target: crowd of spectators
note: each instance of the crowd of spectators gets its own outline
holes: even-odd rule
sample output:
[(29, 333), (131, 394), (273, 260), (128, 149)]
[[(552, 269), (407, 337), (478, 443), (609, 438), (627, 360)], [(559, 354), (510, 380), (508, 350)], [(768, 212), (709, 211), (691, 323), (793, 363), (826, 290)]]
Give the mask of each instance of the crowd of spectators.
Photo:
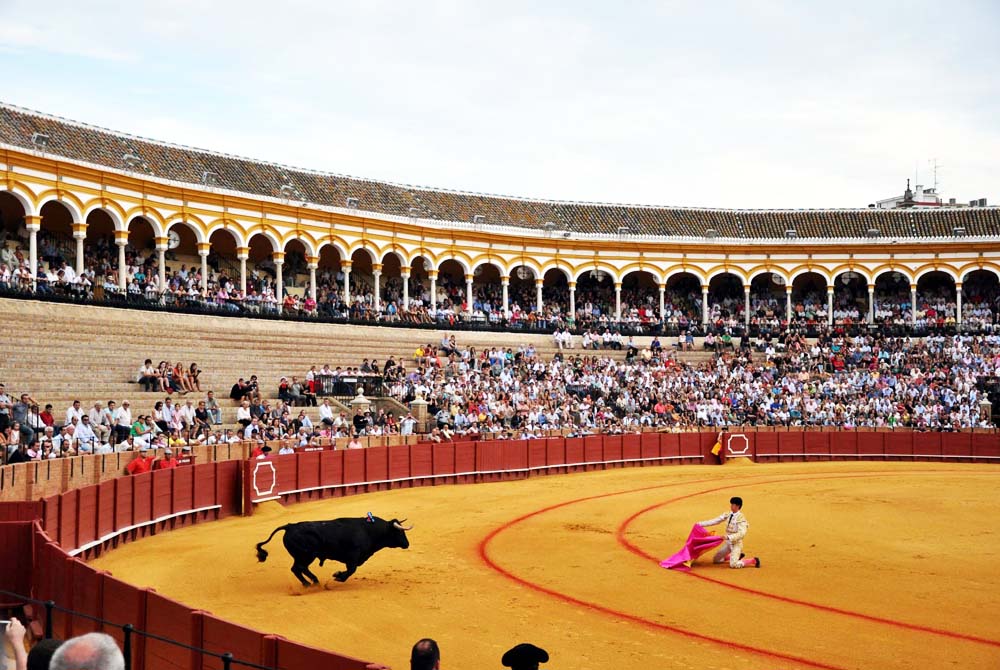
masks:
[[(668, 284), (664, 294), (664, 314), (660, 317), (657, 287), (627, 281), (622, 289), (620, 316), (616, 316), (615, 289), (608, 276), (583, 275), (577, 283), (574, 313), (570, 313), (569, 286), (562, 280), (542, 286), (543, 307), (538, 311), (534, 279), (511, 278), (509, 289), (509, 315), (504, 315), (501, 282), (476, 280), (470, 304), (464, 277), (441, 272), (436, 283), (436, 301), (431, 300), (429, 279), (415, 271), (408, 279), (408, 307), (404, 308), (403, 277), (381, 277), (378, 309), (373, 286), (374, 276), (352, 272), (350, 305), (343, 299), (343, 270), (321, 267), (316, 274), (316, 299), (302, 283), (307, 264), (300, 251), (286, 253), (283, 280), (286, 289), (280, 306), (276, 295), (274, 262), (264, 258), (249, 267), (245, 294), (239, 287), (238, 267), (212, 252), (204, 291), (200, 265), (172, 262), (161, 287), (157, 251), (126, 246), (126, 295), (119, 292), (117, 250), (110, 236), (87, 238), (84, 271), (78, 276), (70, 262), (72, 241), (43, 229), (39, 234), (40, 272), (34, 287), (22, 238), (0, 245), (0, 290), (61, 294), (80, 299), (139, 301), (178, 308), (251, 314), (277, 314), (280, 308), (285, 315), (372, 322), (501, 328), (520, 330), (621, 330), (638, 333), (717, 332), (742, 333), (748, 323), (752, 333), (776, 332), (790, 325), (823, 327), (829, 318), (825, 288), (808, 285), (795, 291), (791, 314), (786, 314), (785, 287), (757, 281), (751, 286), (749, 319), (740, 282), (724, 280), (712, 289), (706, 310), (699, 283), (688, 277)], [(873, 323), (924, 332), (954, 327), (958, 318), (955, 287), (947, 282), (928, 282), (920, 287), (915, 317), (908, 283), (889, 279), (876, 285)], [(967, 330), (991, 333), (1000, 317), (1000, 291), (995, 280), (980, 273), (971, 275), (964, 285), (963, 326)], [(848, 331), (868, 322), (867, 290), (861, 281), (836, 287), (832, 324)]]
[(417, 358), (411, 372), (399, 365), (385, 372), (390, 395), (405, 403), (419, 397), (427, 401), (438, 430), (461, 435), (488, 434), (529, 438), (552, 428), (583, 432), (621, 432), (645, 429), (687, 429), (747, 425), (869, 427), (908, 427), (923, 430), (949, 430), (992, 426), (990, 418), (980, 416), (980, 401), (987, 399), (977, 382), (1000, 374), (1000, 335), (935, 336), (919, 339), (866, 335), (853, 338), (825, 335), (812, 342), (795, 333), (761, 341), (754, 352), (743, 339), (739, 348), (721, 339), (710, 344), (716, 355), (702, 363), (686, 363), (656, 340), (627, 359), (564, 350), (545, 362), (527, 347), (475, 351), (474, 347)]

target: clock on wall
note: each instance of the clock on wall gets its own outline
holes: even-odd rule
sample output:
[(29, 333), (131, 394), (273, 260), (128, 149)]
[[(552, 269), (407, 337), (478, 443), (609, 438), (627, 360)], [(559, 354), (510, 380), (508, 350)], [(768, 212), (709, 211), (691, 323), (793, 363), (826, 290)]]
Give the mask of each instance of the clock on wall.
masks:
[(174, 230), (170, 230), (168, 233), (168, 249), (174, 249), (180, 245), (181, 240), (178, 232)]

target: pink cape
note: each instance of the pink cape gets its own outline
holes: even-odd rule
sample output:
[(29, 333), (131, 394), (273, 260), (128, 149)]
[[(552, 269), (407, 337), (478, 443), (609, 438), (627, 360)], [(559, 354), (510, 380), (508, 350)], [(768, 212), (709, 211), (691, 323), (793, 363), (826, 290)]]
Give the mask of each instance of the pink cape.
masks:
[(681, 550), (660, 563), (661, 567), (689, 572), (690, 568), (685, 562), (694, 560), (702, 554), (722, 543), (725, 538), (713, 535), (696, 523), (692, 528), (685, 544)]

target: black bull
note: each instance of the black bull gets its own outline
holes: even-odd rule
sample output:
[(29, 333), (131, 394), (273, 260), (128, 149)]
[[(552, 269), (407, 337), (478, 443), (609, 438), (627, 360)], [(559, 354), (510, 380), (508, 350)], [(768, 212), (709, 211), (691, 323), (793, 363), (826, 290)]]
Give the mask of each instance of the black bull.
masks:
[[(344, 582), (376, 552), (384, 548), (409, 548), (409, 542), (405, 532), (413, 527), (405, 527), (396, 519), (389, 521), (376, 517), (364, 518), (341, 518), (332, 520), (292, 523), (276, 528), (266, 540), (256, 545), (258, 561), (264, 562), (269, 554), (263, 548), (278, 531), (284, 530), (283, 543), (293, 560), (292, 572), (304, 586), (318, 585), (319, 580), (308, 568), (317, 557), (322, 567), (324, 560), (334, 560), (344, 563), (347, 569), (333, 574), (337, 581)], [(312, 584), (305, 580), (307, 576)]]

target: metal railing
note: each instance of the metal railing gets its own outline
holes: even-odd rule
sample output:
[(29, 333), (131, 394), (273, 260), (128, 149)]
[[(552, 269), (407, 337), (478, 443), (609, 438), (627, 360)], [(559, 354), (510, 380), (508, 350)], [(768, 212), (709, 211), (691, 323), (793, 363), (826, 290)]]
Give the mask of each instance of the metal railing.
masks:
[(266, 666), (238, 659), (230, 652), (219, 653), (186, 644), (151, 632), (138, 629), (131, 623), (117, 623), (64, 607), (52, 600), (40, 600), (15, 592), (0, 590), (0, 594), (15, 598), (23, 603), (43, 606), (45, 610), (44, 639), (53, 638), (53, 613), (57, 611), (101, 624), (101, 626), (121, 630), (123, 635), (122, 649), (126, 670), (132, 670), (133, 637), (138, 636), (178, 647), (186, 650), (220, 659), (224, 670), (231, 670), (233, 665), (262, 670), (276, 670), (274, 666)]

